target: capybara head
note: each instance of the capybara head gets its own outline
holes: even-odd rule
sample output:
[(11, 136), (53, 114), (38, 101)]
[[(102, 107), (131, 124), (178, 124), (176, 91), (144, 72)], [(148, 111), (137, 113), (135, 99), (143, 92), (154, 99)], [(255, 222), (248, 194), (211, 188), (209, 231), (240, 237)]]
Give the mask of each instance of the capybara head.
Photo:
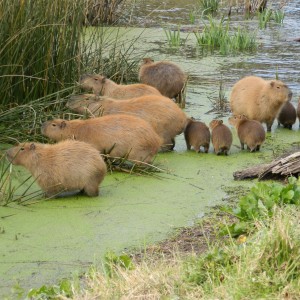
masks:
[(95, 94), (98, 94), (102, 89), (106, 81), (106, 77), (101, 75), (93, 74), (95, 75), (89, 74), (85, 74), (80, 77), (80, 86), (84, 89), (92, 89)]
[(288, 86), (281, 81), (277, 80), (271, 80), (269, 81), (270, 93), (274, 95), (273, 96), (272, 98), (276, 99), (278, 102), (282, 102), (283, 103), (290, 100), (292, 97), (292, 92), (288, 87)]
[(235, 115), (230, 117), (229, 116), (228, 121), (229, 123), (234, 126), (238, 126), (239, 123), (243, 120), (248, 120), (248, 118), (244, 115)]
[(150, 64), (154, 62), (154, 60), (150, 58), (143, 58), (142, 63), (145, 64)]
[(32, 159), (32, 157), (36, 148), (36, 144), (34, 143), (23, 143), (18, 145), (7, 150), (6, 153), (7, 158), (12, 164), (17, 165), (21, 165), (26, 166)]
[(212, 120), (209, 124), (210, 129), (212, 130), (216, 127), (222, 124), (223, 124), (223, 120), (219, 120), (216, 119)]
[(65, 139), (64, 130), (68, 131), (67, 130), (68, 126), (68, 122), (66, 120), (60, 119), (56, 119), (48, 121), (47, 121), (43, 123), (41, 129), (41, 133), (45, 136), (56, 141), (60, 141)]

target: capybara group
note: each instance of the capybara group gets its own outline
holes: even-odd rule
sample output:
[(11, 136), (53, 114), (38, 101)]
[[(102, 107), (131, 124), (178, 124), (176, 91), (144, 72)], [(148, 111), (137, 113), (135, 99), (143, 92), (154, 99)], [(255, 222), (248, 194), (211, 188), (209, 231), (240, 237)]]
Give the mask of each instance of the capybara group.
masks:
[(150, 123), (155, 131), (163, 140), (163, 150), (170, 150), (174, 148), (175, 142), (175, 136), (183, 132), (187, 123), (187, 118), (185, 113), (170, 99), (166, 97), (153, 95), (145, 96), (121, 101), (104, 98), (95, 99), (95, 95), (91, 94), (87, 94), (83, 95), (76, 95), (71, 97), (67, 104), (69, 108), (78, 113), (92, 115), (92, 116), (101, 114), (103, 115), (126, 114), (136, 116), (141, 118)]
[(130, 99), (135, 97), (139, 97), (145, 95), (152, 95), (150, 94), (158, 95), (162, 94), (155, 88), (149, 85), (139, 83), (135, 84), (124, 85), (118, 84), (104, 76), (95, 74), (95, 75), (86, 74), (81, 76), (80, 80), (80, 84), (83, 89), (88, 90), (92, 90), (94, 94), (99, 95), (110, 97), (116, 99)]
[(296, 110), (292, 103), (289, 101), (285, 103), (281, 109), (277, 117), (278, 123), (278, 125), (282, 124), (284, 128), (292, 129), (293, 124), (296, 122), (296, 118), (297, 118), (296, 114)]
[(244, 148), (244, 144), (246, 144), (248, 149), (251, 151), (249, 152), (259, 151), (261, 146), (265, 140), (265, 131), (261, 123), (255, 120), (249, 120), (246, 116), (242, 115), (237, 115), (233, 116), (228, 119), (230, 124), (234, 126), (235, 126), (240, 142), (242, 151)]
[(54, 197), (63, 192), (77, 191), (78, 190), (83, 191), (89, 196), (98, 196), (99, 192), (99, 185), (103, 180), (107, 170), (104, 162), (100, 154), (95, 148), (88, 144), (83, 142), (71, 140), (67, 140), (54, 144), (45, 144), (29, 142), (18, 145), (7, 150), (7, 157), (10, 162), (15, 165), (20, 165), (28, 169), (36, 180), (38, 184), (45, 193), (46, 197)]
[(192, 118), (190, 118), (184, 132), (184, 135), (186, 143), (187, 149), (190, 150), (192, 146), (193, 148), (196, 152), (201, 152), (201, 147), (203, 147), (205, 153), (208, 153), (210, 142), (210, 133), (209, 129), (206, 125), (206, 124), (200, 121), (197, 121)]
[(72, 138), (78, 140), (86, 142), (92, 145), (101, 152), (109, 155), (113, 157), (125, 157), (138, 163), (142, 161), (147, 163), (151, 162), (161, 146), (161, 138), (158, 136), (149, 123), (137, 117), (123, 114), (117, 115), (110, 115), (97, 118), (82, 120), (81, 119), (71, 120), (56, 119), (48, 121), (42, 124), (42, 134), (55, 141), (58, 141)]
[(254, 76), (248, 76), (238, 81), (233, 87), (230, 98), (230, 102), (231, 110), (234, 115), (245, 115), (249, 119), (256, 120), (267, 125), (267, 131), (270, 131), (274, 120), (277, 116), (282, 106), (290, 99), (292, 94), (289, 88), (282, 82), (278, 80), (265, 80), (262, 78)]
[(214, 152), (218, 155), (222, 154), (227, 155), (229, 151), (232, 144), (232, 140), (233, 140), (231, 131), (230, 130), (226, 125), (224, 125), (222, 120), (219, 120), (215, 119), (210, 122), (209, 126), (211, 130), (211, 138), (214, 149)]
[(150, 58), (144, 58), (139, 70), (139, 80), (143, 83), (155, 87), (163, 95), (170, 98), (174, 98), (178, 97), (180, 102), (181, 93), (185, 85), (187, 79), (185, 74), (179, 66), (171, 62), (165, 61), (161, 61), (155, 62)]

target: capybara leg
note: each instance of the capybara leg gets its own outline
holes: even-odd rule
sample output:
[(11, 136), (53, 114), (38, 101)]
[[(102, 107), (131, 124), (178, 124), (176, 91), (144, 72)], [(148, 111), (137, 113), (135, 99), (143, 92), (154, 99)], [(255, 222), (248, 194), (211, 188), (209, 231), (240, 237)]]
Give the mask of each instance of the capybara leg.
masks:
[(267, 125), (267, 131), (270, 132), (271, 132), (271, 128), (273, 123), (273, 120), (272, 122), (268, 122)]
[(241, 146), (241, 150), (244, 150), (244, 143), (242, 142), (240, 142)]
[(95, 197), (99, 195), (99, 186), (97, 185), (90, 184), (84, 187), (84, 189), (85, 193), (89, 196), (91, 197)]
[(172, 150), (173, 150), (175, 146), (175, 139), (173, 138), (171, 139), (172, 145), (171, 151)]
[(186, 141), (187, 150), (191, 150), (191, 145)]
[(256, 147), (256, 151), (260, 151), (260, 145), (257, 145)]
[(206, 144), (202, 147), (204, 147), (204, 152), (207, 153), (208, 153), (209, 147), (209, 146), (210, 145)]

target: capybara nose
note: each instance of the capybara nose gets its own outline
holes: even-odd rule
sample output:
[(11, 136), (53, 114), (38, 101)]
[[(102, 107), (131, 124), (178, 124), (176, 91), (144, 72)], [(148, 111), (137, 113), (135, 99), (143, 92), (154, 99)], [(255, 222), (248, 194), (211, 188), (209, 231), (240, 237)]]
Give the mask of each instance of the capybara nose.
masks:
[(82, 74), (80, 77), (80, 81), (82, 81), (91, 76), (90, 74)]

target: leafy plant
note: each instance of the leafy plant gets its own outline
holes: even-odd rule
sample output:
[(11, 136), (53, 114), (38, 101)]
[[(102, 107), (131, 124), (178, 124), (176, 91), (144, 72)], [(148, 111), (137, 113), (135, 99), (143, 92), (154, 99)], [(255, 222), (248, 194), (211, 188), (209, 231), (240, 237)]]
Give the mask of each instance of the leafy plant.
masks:
[(258, 11), (257, 16), (258, 16), (259, 26), (260, 29), (264, 29), (266, 28), (268, 23), (270, 22), (272, 14), (272, 10), (270, 9), (265, 9), (260, 12), (261, 11)]
[(290, 204), (300, 206), (300, 179), (296, 179), (295, 177), (288, 177), (288, 184), (284, 186), (278, 183), (272, 183), (270, 184), (259, 182), (251, 189), (250, 193), (240, 199), (237, 209), (230, 209), (226, 210), (239, 219), (239, 222), (234, 223), (230, 226), (222, 229), (223, 234), (229, 231), (232, 236), (237, 236), (243, 233), (247, 233), (253, 229), (255, 224), (254, 224), (256, 220), (263, 220), (273, 216), (274, 208), (277, 206), (291, 205)]
[(123, 254), (119, 256), (114, 253), (115, 252), (110, 251), (106, 253), (104, 259), (104, 269), (106, 273), (111, 278), (118, 268), (123, 268), (129, 270), (135, 269), (131, 259), (128, 255), (124, 254)]

